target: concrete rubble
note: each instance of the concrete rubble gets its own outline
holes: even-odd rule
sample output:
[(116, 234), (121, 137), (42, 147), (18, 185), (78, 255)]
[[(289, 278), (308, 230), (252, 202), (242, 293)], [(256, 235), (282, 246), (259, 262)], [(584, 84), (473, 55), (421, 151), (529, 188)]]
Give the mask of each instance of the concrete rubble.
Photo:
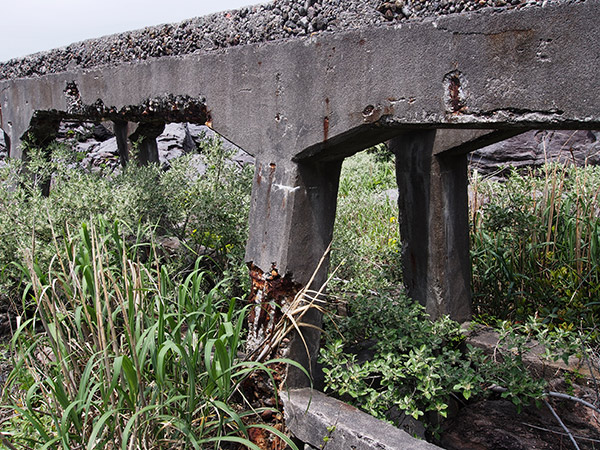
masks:
[(379, 420), (351, 406), (315, 390), (305, 388), (283, 392), (281, 396), (284, 402), (286, 425), (297, 439), (305, 443), (305, 449), (349, 450), (433, 450), (441, 448), (422, 440), (416, 439), (405, 432), (385, 422)]

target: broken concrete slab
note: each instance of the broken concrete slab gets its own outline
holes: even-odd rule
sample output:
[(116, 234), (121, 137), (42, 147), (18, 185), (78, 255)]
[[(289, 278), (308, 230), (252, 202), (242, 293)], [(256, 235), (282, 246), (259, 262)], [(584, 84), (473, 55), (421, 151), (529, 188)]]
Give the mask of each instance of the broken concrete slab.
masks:
[[(528, 342), (528, 351), (523, 354), (523, 361), (528, 370), (535, 376), (548, 380), (552, 379), (565, 372), (569, 372), (582, 377), (591, 382), (600, 375), (596, 370), (590, 371), (591, 365), (586, 364), (584, 359), (573, 355), (568, 358), (568, 362), (566, 363), (560, 359), (555, 361), (551, 358), (546, 357), (546, 348), (534, 340)], [(500, 334), (492, 328), (475, 324), (472, 326), (468, 323), (463, 325), (467, 339), (467, 343), (482, 349), (488, 354), (496, 354), (498, 346), (503, 346), (500, 340)], [(504, 346), (504, 350), (511, 351)]]
[(436, 450), (441, 448), (425, 441), (414, 438), (407, 433), (356, 408), (315, 390), (304, 388), (281, 393), (284, 404), (286, 426), (291, 430), (295, 437), (314, 448), (332, 450)]

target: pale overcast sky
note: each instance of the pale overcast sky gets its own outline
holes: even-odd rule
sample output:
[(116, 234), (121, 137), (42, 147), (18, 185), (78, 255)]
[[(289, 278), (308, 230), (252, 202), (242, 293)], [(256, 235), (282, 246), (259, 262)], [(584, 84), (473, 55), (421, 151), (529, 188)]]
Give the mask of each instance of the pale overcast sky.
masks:
[(67, 45), (74, 42), (124, 31), (142, 28), (146, 26), (174, 22), (215, 12), (266, 2), (266, 0), (0, 0), (0, 61), (5, 61), (12, 58)]

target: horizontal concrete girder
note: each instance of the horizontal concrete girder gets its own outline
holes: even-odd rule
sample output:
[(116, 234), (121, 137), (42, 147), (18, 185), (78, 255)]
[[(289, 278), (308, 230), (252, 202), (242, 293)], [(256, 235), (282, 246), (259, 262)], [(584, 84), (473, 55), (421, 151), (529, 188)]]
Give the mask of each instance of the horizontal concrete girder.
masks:
[(478, 13), (431, 18), (419, 22), (334, 33), (325, 33), (312, 37), (230, 48), (225, 50), (151, 60), (83, 71), (73, 71), (37, 78), (4, 81), (0, 83), (3, 128), (14, 143), (27, 128), (35, 110), (68, 111), (70, 104), (64, 89), (71, 82), (78, 88), (81, 104), (92, 105), (100, 98), (105, 106), (119, 109), (168, 94), (205, 98), (214, 129), (253, 154), (276, 154), (281, 157), (308, 156), (324, 151), (334, 156), (341, 152), (356, 151), (374, 143), (391, 138), (399, 131), (410, 128), (600, 128), (600, 29), (597, 25), (600, 8), (599, 0), (498, 12), (488, 10)]

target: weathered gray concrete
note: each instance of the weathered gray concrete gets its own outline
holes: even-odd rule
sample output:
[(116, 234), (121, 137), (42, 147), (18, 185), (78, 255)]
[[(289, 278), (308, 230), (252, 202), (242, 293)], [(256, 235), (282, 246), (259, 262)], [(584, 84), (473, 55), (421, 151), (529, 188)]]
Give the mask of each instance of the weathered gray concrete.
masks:
[(486, 145), (505, 138), (519, 131), (453, 130), (442, 129), (406, 132), (389, 142), (389, 148), (396, 156), (396, 171), (398, 187), (399, 223), (402, 242), (403, 278), (410, 296), (424, 305), (432, 318), (448, 315), (456, 321), (467, 321), (471, 315), (471, 270), (469, 250), (469, 239), (467, 177), (467, 162), (466, 153), (475, 147)]
[(284, 404), (286, 425), (296, 437), (313, 448), (320, 448), (330, 450), (429, 450), (440, 449), (437, 446), (412, 437), (407, 433), (367, 414), (354, 407), (332, 398), (318, 391), (305, 388), (285, 392), (281, 394)]
[[(331, 238), (340, 160), (371, 145), (396, 137), (400, 155), (399, 182), (403, 195), (403, 232), (416, 262), (410, 287), (434, 316), (446, 312), (458, 320), (469, 316), (465, 164), (464, 152), (476, 149), (490, 138), (471, 130), (496, 130), (513, 133), (532, 128), (600, 129), (600, 50), (600, 0), (589, 0), (579, 3), (565, 3), (507, 11), (437, 17), (392, 26), (327, 33), (272, 43), (261, 43), (83, 70), (72, 64), (67, 70), (43, 76), (0, 81), (0, 126), (7, 133), (11, 157), (23, 157), (20, 144), (27, 134), (40, 146), (53, 136), (61, 119), (134, 123), (143, 128), (149, 124), (172, 122), (207, 123), (223, 136), (257, 157), (247, 257), (255, 274), (254, 302), (262, 305), (265, 296), (286, 303), (309, 279)], [(470, 130), (460, 134), (432, 130), (448, 128)], [(316, 348), (317, 333), (310, 338), (312, 359)], [(302, 361), (303, 349), (289, 354)], [(147, 145), (148, 159), (153, 150), (151, 137)], [(323, 273), (317, 274), (315, 285), (323, 281)], [(419, 206), (414, 212), (407, 209), (410, 204)], [(309, 322), (319, 324), (318, 313)], [(129, 132), (122, 137), (125, 147)], [(259, 324), (268, 327), (268, 319)]]
[[(249, 351), (257, 349), (271, 336), (282, 309), (287, 309), (302, 287), (308, 285), (312, 279), (311, 289), (318, 291), (326, 280), (328, 265), (327, 249), (331, 241), (335, 216), (341, 161), (325, 163), (296, 163), (272, 156), (269, 160), (262, 157), (257, 159), (252, 193), (249, 223), (250, 233), (246, 251), (246, 259), (250, 265), (250, 272), (254, 288), (249, 300), (256, 305), (250, 319), (251, 323), (248, 340)], [(315, 327), (321, 326), (321, 314), (314, 309), (302, 318), (301, 322), (312, 326), (300, 326), (304, 341), (294, 333), (286, 356), (302, 363), (307, 369), (315, 370), (320, 333)], [(287, 383), (290, 387), (307, 386), (311, 382), (299, 371), (293, 369), (288, 376)], [(325, 261), (316, 273), (317, 266), (323, 257)], [(308, 344), (308, 354), (304, 343)]]

